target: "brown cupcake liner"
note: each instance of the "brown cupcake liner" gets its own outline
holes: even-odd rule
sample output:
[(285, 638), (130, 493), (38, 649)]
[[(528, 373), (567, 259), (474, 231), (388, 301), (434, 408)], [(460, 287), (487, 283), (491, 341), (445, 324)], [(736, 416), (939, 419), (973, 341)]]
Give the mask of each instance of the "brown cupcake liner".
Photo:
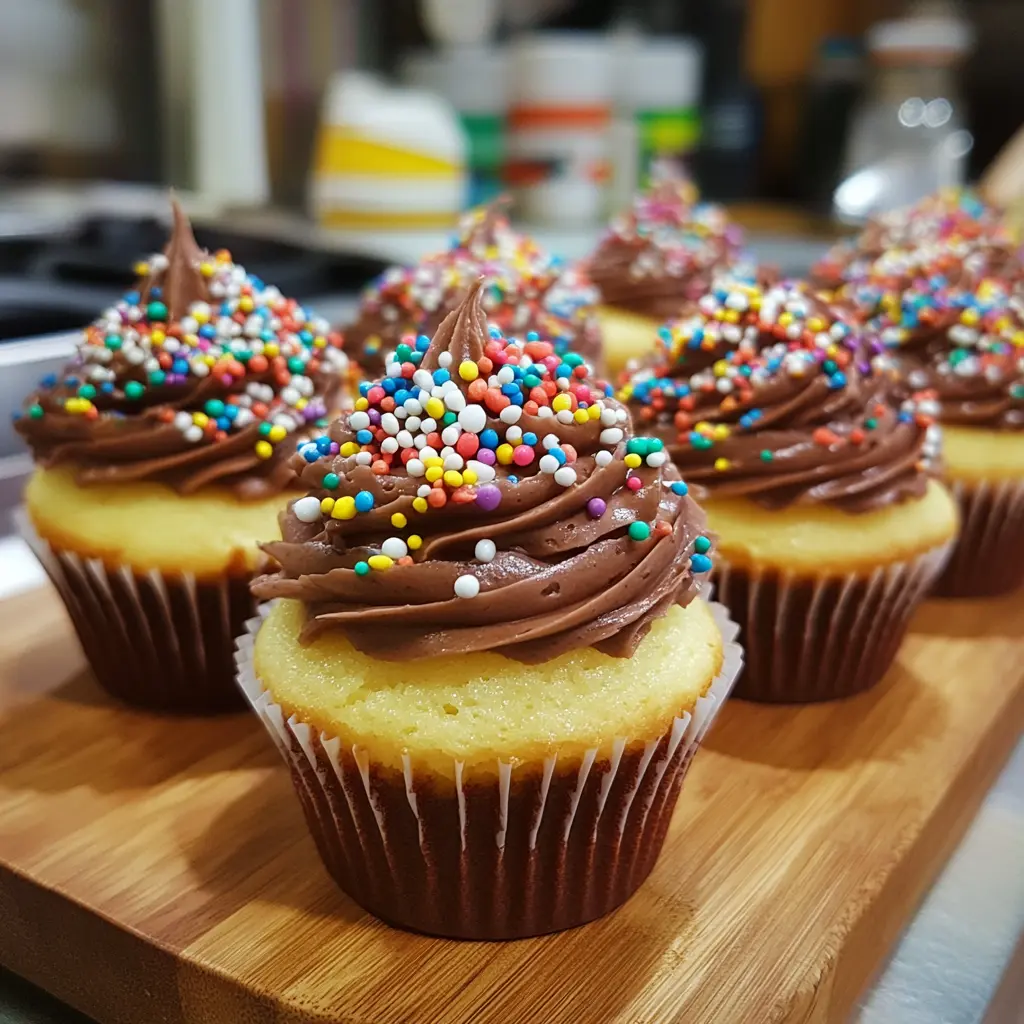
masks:
[(971, 486), (955, 481), (946, 482), (958, 503), (961, 516), (961, 531), (950, 558), (933, 591), (933, 596), (953, 598), (988, 597), (1011, 592), (1024, 585), (1024, 481), (1008, 481), (986, 482)]
[(745, 650), (744, 666), (733, 694), (739, 698), (768, 703), (800, 703), (826, 701), (864, 691), (879, 682), (894, 659), (913, 612), (938, 575), (948, 555), (950, 545), (943, 545), (909, 561), (882, 566), (867, 575), (803, 576), (791, 573), (731, 566), (719, 552), (715, 565), (716, 596), (740, 627), (740, 638)]
[(16, 515), (17, 530), (38, 558), (62, 598), (93, 673), (104, 690), (125, 703), (150, 710), (187, 714), (206, 714), (240, 710), (246, 706), (235, 683), (234, 642), (258, 607), (249, 590), (249, 577), (233, 576), (201, 580), (189, 573), (138, 572), (127, 566), (111, 568), (98, 559), (85, 558), (72, 551), (55, 548), (38, 535), (26, 513), (20, 509)]
[(256, 676), (252, 659), (255, 637), (269, 604), (238, 641), (238, 682), (287, 762), (309, 827), (325, 866), (343, 890), (366, 910), (394, 926), (460, 939), (508, 939), (571, 928), (606, 914), (627, 899), (648, 875), (661, 849), (683, 777), (707, 729), (725, 701), (743, 657), (734, 640), (736, 629), (720, 606), (711, 605), (725, 641), (723, 669), (691, 713), (683, 713), (659, 739), (646, 742), (616, 737), (609, 756), (591, 748), (581, 757), (545, 759), (542, 766), (515, 766), (515, 758), (496, 762), (493, 772), (466, 772), (461, 762), (453, 762), (453, 782), (414, 767), (406, 755), (402, 771), (373, 762), (362, 747), (347, 747), (294, 717), (287, 718)]

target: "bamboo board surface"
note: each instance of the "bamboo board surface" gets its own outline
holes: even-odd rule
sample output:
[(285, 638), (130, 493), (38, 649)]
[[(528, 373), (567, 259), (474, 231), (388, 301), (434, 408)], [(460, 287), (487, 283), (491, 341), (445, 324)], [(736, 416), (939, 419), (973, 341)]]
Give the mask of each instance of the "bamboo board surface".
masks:
[(896, 665), (879, 689), (852, 700), (818, 707), (772, 708), (733, 702), (726, 708), (688, 775), (662, 858), (643, 888), (618, 913), (573, 932), (510, 943), (456, 943), (397, 932), (368, 917), (336, 889), (319, 862), (277, 753), (257, 722), (245, 714), (210, 721), (161, 719), (119, 708), (102, 696), (88, 675), (59, 602), (48, 586), (0, 607), (0, 962), (105, 1024), (233, 1024), (531, 1022), (843, 1022), (955, 844), (1016, 740), (1024, 722), (1024, 598), (977, 603), (930, 603), (921, 610)]

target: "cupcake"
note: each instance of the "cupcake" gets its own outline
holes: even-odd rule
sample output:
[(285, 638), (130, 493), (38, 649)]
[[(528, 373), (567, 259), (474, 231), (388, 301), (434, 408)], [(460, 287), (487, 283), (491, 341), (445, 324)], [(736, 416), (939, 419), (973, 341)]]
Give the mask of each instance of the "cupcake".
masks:
[(606, 365), (610, 374), (616, 377), (630, 360), (641, 358), (651, 350), (658, 327), (665, 321), (680, 316), (687, 306), (707, 291), (716, 276), (739, 263), (754, 272), (749, 260), (742, 255), (742, 231), (728, 220), (721, 206), (698, 203), (695, 187), (686, 180), (663, 180), (635, 198), (631, 209), (613, 221), (584, 267), (601, 294), (599, 315)]
[(739, 651), (719, 607), (697, 598), (712, 565), (702, 512), (682, 487), (657, 439), (633, 437), (627, 411), (589, 378), (578, 354), (558, 355), (551, 341), (514, 342), (486, 323), (482, 288), (476, 285), (430, 340), (422, 336), (404, 360), (389, 356), (384, 379), (363, 385), (356, 409), (300, 451), (296, 464), (309, 493), (281, 514), (282, 541), (266, 546), (281, 568), (253, 585), (258, 597), (275, 599), (253, 639), (239, 645), (240, 681), (289, 764), (308, 823), (327, 868), (350, 897), (388, 923), (457, 938), (503, 939), (565, 929), (609, 912), (639, 886), (657, 858), (689, 760), (738, 669)]
[(938, 406), (930, 392), (915, 393), (898, 407), (887, 399), (889, 379), (873, 373), (856, 326), (801, 283), (781, 283), (766, 289), (739, 281), (721, 285), (700, 299), (692, 313), (662, 328), (659, 351), (622, 391), (638, 429), (659, 438), (705, 511), (716, 542), (716, 593), (740, 626), (747, 659), (736, 693), (753, 700), (784, 702), (825, 700), (861, 691), (878, 682), (894, 657), (914, 607), (937, 576), (957, 528), (956, 505), (945, 489), (930, 477), (939, 450), (932, 418)]
[(298, 438), (322, 433), (328, 411), (335, 411), (348, 361), (326, 323), (234, 264), (226, 250), (211, 255), (198, 247), (187, 220), (175, 202), (173, 233), (165, 250), (137, 267), (138, 285), (83, 331), (75, 360), (28, 399), (14, 426), (31, 448), (36, 467), (25, 492), (25, 532), (63, 598), (92, 669), (103, 687), (128, 703), (166, 711), (211, 712), (241, 706), (234, 680), (233, 641), (255, 609), (248, 586), (261, 558), (256, 542), (274, 535), (285, 493), (298, 485), (291, 464)]
[(935, 286), (935, 282), (920, 282), (913, 288), (884, 294), (880, 312), (867, 323), (876, 340), (873, 361), (878, 372), (897, 376), (905, 393), (926, 388), (935, 394), (936, 416), (944, 429), (943, 475), (960, 505), (962, 524), (960, 538), (935, 591), (945, 597), (991, 596), (1013, 590), (1024, 584), (1024, 298), (1014, 294), (1011, 282), (987, 278), (972, 288)]
[(468, 212), (459, 223), (457, 234), (448, 249), (429, 255), (413, 268), (392, 267), (371, 284), (363, 296), (357, 320), (345, 329), (346, 347), (368, 378), (382, 376), (387, 355), (411, 335), (432, 335), (480, 276), (487, 282), (481, 299), (487, 318), (507, 335), (523, 338), (532, 331), (552, 342), (559, 353), (573, 349), (595, 367), (601, 364), (601, 339), (595, 315), (597, 292), (578, 269), (568, 266), (510, 227), (504, 199)]

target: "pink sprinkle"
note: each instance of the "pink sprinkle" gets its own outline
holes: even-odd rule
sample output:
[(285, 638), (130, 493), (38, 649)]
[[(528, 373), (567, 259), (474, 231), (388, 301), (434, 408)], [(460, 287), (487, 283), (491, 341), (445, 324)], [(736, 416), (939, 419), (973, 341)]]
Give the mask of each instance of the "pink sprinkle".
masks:
[(632, 475), (627, 478), (626, 483), (628, 488), (634, 491), (638, 491), (642, 486), (642, 482), (639, 477)]
[(560, 446), (566, 457), (567, 464), (572, 465), (577, 459), (577, 453), (575, 448), (571, 444), (563, 443)]
[(528, 465), (533, 461), (535, 454), (534, 449), (526, 445), (518, 445), (513, 452), (513, 462), (520, 467), (524, 467)]

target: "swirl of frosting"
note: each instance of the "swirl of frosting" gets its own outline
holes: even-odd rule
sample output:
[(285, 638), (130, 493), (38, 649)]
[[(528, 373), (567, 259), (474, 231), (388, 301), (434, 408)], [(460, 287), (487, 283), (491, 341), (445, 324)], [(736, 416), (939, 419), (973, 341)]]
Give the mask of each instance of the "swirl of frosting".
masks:
[(898, 378), (905, 393), (927, 389), (934, 393), (938, 404), (938, 417), (941, 423), (1010, 430), (1024, 429), (1024, 300), (1005, 280), (985, 279), (972, 288), (952, 288), (923, 284), (884, 296), (879, 313), (867, 323), (874, 340), (872, 358), (875, 371)]
[(577, 268), (571, 268), (539, 247), (533, 240), (511, 229), (506, 212), (507, 199), (466, 212), (448, 249), (428, 256), (413, 268), (391, 267), (368, 287), (362, 298), (358, 319), (344, 330), (347, 347), (368, 378), (382, 375), (386, 356), (409, 334), (433, 334), (450, 311), (456, 308), (471, 286), (482, 276), (487, 283), (481, 299), (487, 318), (509, 336), (534, 331), (553, 342), (558, 352), (574, 350), (593, 362), (600, 356), (600, 333), (593, 314), (598, 298), (597, 290)]
[(695, 187), (688, 181), (671, 178), (656, 183), (649, 191), (636, 196), (629, 211), (614, 220), (585, 265), (590, 278), (598, 288), (605, 304), (661, 320), (677, 317), (688, 303), (700, 297), (720, 273), (732, 267), (740, 276), (746, 272), (736, 264), (749, 264), (749, 276), (756, 274), (752, 262), (742, 253), (743, 237), (738, 226), (729, 221), (722, 207), (698, 202)]
[(15, 425), (42, 465), (74, 464), (80, 484), (114, 481), (158, 480), (188, 494), (210, 483), (228, 487), (246, 499), (271, 494), (295, 482), (289, 463), (295, 446), (284, 442), (323, 427), (339, 396), (348, 366), (339, 335), (330, 331), (327, 323), (233, 263), (226, 250), (212, 255), (199, 248), (180, 206), (173, 200), (173, 232), (164, 252), (136, 266), (139, 284), (84, 331), (75, 360), (59, 375), (51, 375), (28, 400)]
[(619, 396), (631, 405), (638, 429), (649, 430), (665, 442), (677, 466), (697, 496), (746, 497), (772, 508), (799, 502), (827, 504), (852, 513), (924, 493), (927, 469), (937, 453), (938, 433), (931, 425), (936, 405), (929, 394), (914, 395), (898, 410), (886, 398), (891, 382), (871, 371), (856, 324), (831, 307), (804, 283), (786, 282), (765, 289), (742, 280), (721, 284), (701, 299), (691, 314), (663, 328), (655, 360), (632, 377)]
[(711, 567), (703, 517), (657, 439), (631, 437), (628, 411), (591, 380), (579, 354), (557, 355), (552, 344), (533, 337), (518, 343), (487, 326), (478, 284), (429, 340), (424, 335), (389, 359), (384, 379), (362, 385), (356, 410), (335, 421), (328, 434), (300, 449), (296, 462), (310, 492), (281, 515), (282, 541), (264, 546), (281, 570), (253, 583), (258, 598), (299, 598), (307, 608), (306, 641), (331, 628), (342, 631), (359, 650), (387, 661), (491, 649), (523, 663), (539, 663), (565, 651), (592, 646), (614, 656), (628, 656), (657, 616), (694, 598)]

